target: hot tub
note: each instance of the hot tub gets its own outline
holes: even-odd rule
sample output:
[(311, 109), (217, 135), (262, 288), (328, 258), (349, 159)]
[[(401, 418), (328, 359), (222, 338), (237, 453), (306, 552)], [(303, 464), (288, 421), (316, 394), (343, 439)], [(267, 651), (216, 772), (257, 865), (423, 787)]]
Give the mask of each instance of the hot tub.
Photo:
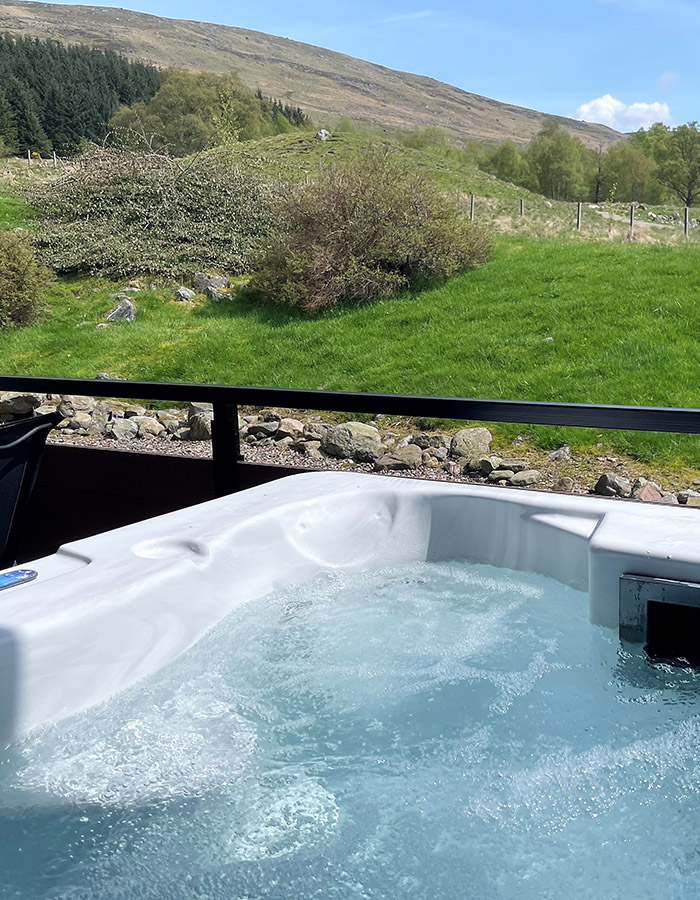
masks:
[[(654, 598), (657, 583), (690, 607), (700, 575), (700, 511), (580, 497), (344, 473), (303, 474), (65, 546), (54, 555), (30, 564), (37, 580), (0, 593), (0, 723), (7, 756), (0, 766), (0, 845), (1, 895), (30, 897), (187, 897), (452, 898), (555, 897), (570, 886), (580, 898), (647, 896), (690, 899), (698, 852), (676, 835), (697, 833), (700, 786), (700, 714), (695, 670), (650, 664), (639, 648), (620, 648), (621, 577), (635, 576), (638, 594)], [(668, 854), (662, 876), (653, 853)]]

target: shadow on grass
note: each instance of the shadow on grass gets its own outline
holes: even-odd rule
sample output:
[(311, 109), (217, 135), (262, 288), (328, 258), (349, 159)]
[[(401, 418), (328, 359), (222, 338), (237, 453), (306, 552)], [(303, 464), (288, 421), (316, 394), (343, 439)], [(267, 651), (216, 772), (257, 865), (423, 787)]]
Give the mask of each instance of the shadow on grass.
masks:
[(194, 318), (216, 319), (247, 318), (267, 327), (284, 327), (291, 324), (338, 320), (366, 309), (385, 303), (399, 304), (411, 302), (427, 291), (438, 290), (451, 280), (447, 278), (420, 281), (410, 288), (399, 291), (392, 295), (365, 300), (346, 301), (333, 307), (314, 311), (308, 311), (284, 304), (270, 303), (251, 291), (239, 291), (232, 300), (198, 306), (193, 313)]

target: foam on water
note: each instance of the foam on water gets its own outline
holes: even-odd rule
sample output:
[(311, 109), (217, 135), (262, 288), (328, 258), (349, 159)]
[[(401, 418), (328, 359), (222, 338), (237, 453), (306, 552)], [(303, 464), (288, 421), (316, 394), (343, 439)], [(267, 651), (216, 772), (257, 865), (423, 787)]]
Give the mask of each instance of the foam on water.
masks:
[(588, 625), (587, 597), (542, 577), (458, 563), (428, 564), (353, 577), (329, 576), (251, 604), (235, 613), (174, 664), (97, 708), (12, 744), (0, 762), (0, 897), (27, 900), (322, 900), (541, 900), (554, 897), (689, 900), (700, 897), (700, 677), (695, 671), (654, 664), (620, 651), (615, 633)]

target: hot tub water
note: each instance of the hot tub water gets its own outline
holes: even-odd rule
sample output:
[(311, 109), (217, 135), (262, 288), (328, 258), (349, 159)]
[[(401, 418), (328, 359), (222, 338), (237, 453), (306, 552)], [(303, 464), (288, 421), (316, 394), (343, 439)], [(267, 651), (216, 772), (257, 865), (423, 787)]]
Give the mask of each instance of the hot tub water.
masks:
[(327, 576), (241, 607), (176, 662), (100, 706), (18, 740), (3, 753), (0, 768), (0, 898), (59, 900), (175, 900), (195, 897), (210, 900), (390, 900), (539, 900), (564, 897), (687, 900), (696, 897), (700, 857), (700, 675), (693, 669), (672, 668), (620, 651), (616, 633), (588, 624), (588, 597), (541, 576), (455, 562), (418, 564), (377, 573)]

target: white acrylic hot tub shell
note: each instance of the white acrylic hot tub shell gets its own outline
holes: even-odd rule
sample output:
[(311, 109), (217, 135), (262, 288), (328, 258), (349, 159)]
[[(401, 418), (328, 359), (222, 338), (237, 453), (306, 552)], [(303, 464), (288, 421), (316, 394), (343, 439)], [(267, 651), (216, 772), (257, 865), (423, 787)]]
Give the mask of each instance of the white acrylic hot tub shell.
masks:
[(700, 510), (617, 502), (601, 499), (346, 473), (319, 472), (300, 475), (70, 544), (52, 556), (29, 564), (40, 573), (36, 581), (0, 593), (0, 741), (97, 703), (170, 662), (237, 606), (284, 586), (301, 583), (329, 570), (357, 572), (422, 560), (462, 559), (546, 574), (590, 595), (591, 621), (611, 627), (618, 627), (618, 577), (624, 573), (700, 581)]

